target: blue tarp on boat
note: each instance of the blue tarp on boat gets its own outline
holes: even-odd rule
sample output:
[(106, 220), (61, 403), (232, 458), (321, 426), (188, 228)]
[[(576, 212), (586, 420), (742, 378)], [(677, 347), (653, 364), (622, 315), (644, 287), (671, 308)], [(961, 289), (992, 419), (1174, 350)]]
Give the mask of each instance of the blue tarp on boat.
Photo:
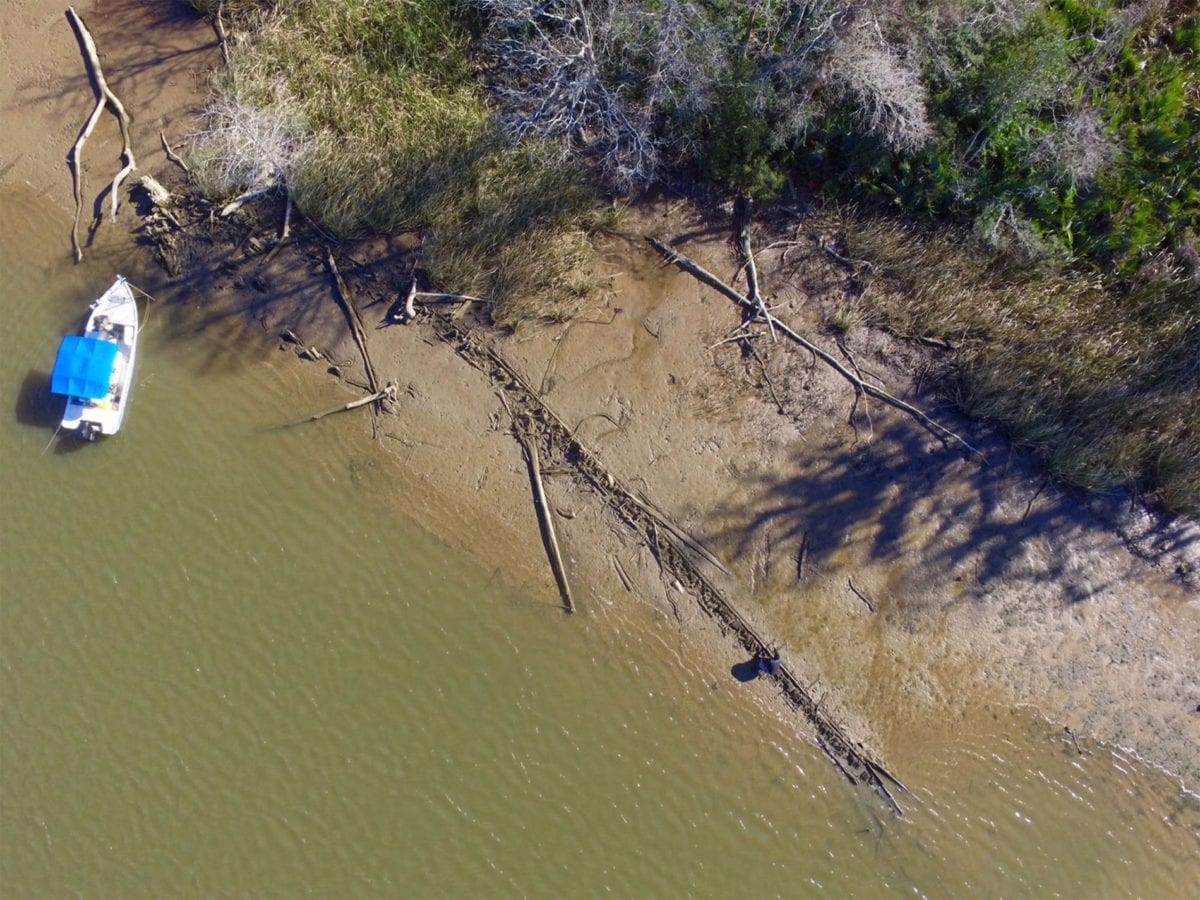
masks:
[(109, 382), (118, 348), (116, 342), (76, 335), (66, 335), (60, 344), (51, 378), (51, 392), (87, 399), (97, 399), (106, 396), (109, 390)]

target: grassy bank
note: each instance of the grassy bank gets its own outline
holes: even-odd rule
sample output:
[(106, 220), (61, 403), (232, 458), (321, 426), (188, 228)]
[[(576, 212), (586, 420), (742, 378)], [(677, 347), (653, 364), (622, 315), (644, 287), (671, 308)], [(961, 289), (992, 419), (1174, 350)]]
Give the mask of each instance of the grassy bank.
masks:
[(468, 34), (450, 5), (434, 1), (332, 3), (298, 0), (291, 2), (224, 4), (238, 38), (230, 44), (230, 63), (215, 82), (208, 131), (194, 142), (192, 154), (201, 187), (212, 196), (227, 198), (262, 186), (288, 191), (298, 208), (323, 229), (343, 238), (411, 231), (422, 235), (422, 263), (440, 290), (493, 297), (495, 322), (509, 327), (524, 318), (570, 316), (590, 290), (588, 230), (601, 220), (582, 170), (544, 154), (535, 142), (515, 143), (504, 136), (489, 113), (467, 59)]
[[(760, 201), (853, 203), (904, 215), (912, 229), (880, 216), (841, 221), (851, 254), (875, 264), (862, 307), (871, 318), (903, 332), (950, 337), (960, 348), (954, 390), (966, 411), (1000, 425), (1066, 482), (1093, 489), (1132, 488), (1171, 510), (1200, 513), (1200, 244), (1200, 24), (1190, 3), (1111, 0), (955, 0), (945, 3), (855, 4), (826, 0), (800, 5), (661, 0), (552, 0), (534, 5), (505, 0), (226, 0), (221, 7), (234, 32), (229, 65), (217, 83), (209, 130), (193, 147), (204, 190), (224, 199), (258, 187), (286, 190), (306, 216), (340, 237), (413, 231), (422, 237), (422, 262), (439, 289), (493, 297), (496, 323), (572, 315), (592, 289), (590, 234), (602, 223), (596, 196), (628, 197), (665, 178), (721, 195), (750, 194)], [(213, 14), (212, 0), (192, 0)]]
[(1001, 426), (1016, 444), (1031, 448), (1052, 474), (1067, 483), (1095, 490), (1132, 488), (1168, 510), (1200, 514), (1200, 313), (1195, 286), (1179, 279), (1153, 279), (1118, 284), (1099, 275), (1023, 266), (991, 256), (967, 235), (947, 230), (922, 233), (892, 221), (846, 215), (837, 220), (850, 256), (869, 262), (858, 310), (868, 319), (903, 333), (944, 339), (957, 346), (956, 399), (968, 413)]

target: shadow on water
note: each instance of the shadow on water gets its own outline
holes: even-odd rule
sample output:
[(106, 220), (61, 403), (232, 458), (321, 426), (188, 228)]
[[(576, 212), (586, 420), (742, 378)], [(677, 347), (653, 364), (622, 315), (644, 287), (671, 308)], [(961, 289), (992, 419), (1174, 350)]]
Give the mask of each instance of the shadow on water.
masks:
[(19, 424), (45, 430), (48, 450), (52, 444), (55, 455), (71, 454), (87, 446), (89, 442), (80, 439), (74, 434), (57, 432), (62, 418), (65, 399), (50, 392), (50, 375), (37, 370), (30, 370), (22, 381), (15, 405), (16, 420)]
[(50, 374), (36, 370), (30, 370), (22, 381), (17, 397), (15, 407), (16, 418), (19, 424), (41, 428), (55, 429), (61, 421), (63, 409), (63, 399), (50, 392)]

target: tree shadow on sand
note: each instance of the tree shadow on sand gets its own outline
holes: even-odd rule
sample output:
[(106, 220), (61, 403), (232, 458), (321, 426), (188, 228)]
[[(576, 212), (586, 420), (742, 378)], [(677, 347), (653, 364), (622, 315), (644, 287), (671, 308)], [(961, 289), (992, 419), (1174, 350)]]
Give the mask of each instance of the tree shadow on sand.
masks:
[(965, 596), (981, 600), (997, 581), (1044, 588), (1049, 581), (1062, 585), (1063, 602), (1081, 602), (1123, 581), (1134, 559), (1099, 573), (1087, 570), (1086, 559), (1071, 551), (1098, 525), (1096, 515), (1077, 493), (1050, 484), (1026, 454), (1012, 449), (998, 435), (986, 441), (987, 466), (945, 447), (912, 422), (889, 416), (885, 425), (878, 416), (874, 440), (849, 446), (834, 438), (819, 446), (804, 443), (766, 470), (743, 475), (753, 499), (748, 508), (732, 502), (718, 506), (715, 521), (734, 523), (705, 536), (745, 558), (764, 538), (798, 555), (802, 546), (810, 564), (818, 568), (849, 541), (862, 545), (869, 560), (942, 573), (958, 572), (957, 580), (967, 581)]

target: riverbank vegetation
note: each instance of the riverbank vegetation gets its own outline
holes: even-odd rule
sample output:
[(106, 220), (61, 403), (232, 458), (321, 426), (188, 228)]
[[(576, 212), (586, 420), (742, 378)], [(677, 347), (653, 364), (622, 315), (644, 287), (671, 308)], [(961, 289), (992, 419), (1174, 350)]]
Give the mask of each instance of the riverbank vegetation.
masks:
[(711, 197), (752, 196), (758, 205), (859, 210), (837, 220), (849, 255), (866, 261), (861, 307), (871, 319), (905, 333), (950, 337), (959, 348), (957, 395), (970, 412), (999, 424), (1068, 482), (1092, 488), (1130, 487), (1177, 511), (1200, 512), (1200, 22), (1186, 0), (871, 0), (756, 0), (406, 0), (227, 0), (219, 6), (231, 26), (230, 65), (217, 84), (210, 129), (194, 145), (207, 190), (226, 197), (262, 186), (279, 186), (319, 226), (340, 236), (416, 231), (429, 275), (446, 291), (494, 294), (500, 325), (539, 315), (568, 316), (589, 290), (589, 234), (603, 222), (601, 199), (627, 199), (658, 183)]

